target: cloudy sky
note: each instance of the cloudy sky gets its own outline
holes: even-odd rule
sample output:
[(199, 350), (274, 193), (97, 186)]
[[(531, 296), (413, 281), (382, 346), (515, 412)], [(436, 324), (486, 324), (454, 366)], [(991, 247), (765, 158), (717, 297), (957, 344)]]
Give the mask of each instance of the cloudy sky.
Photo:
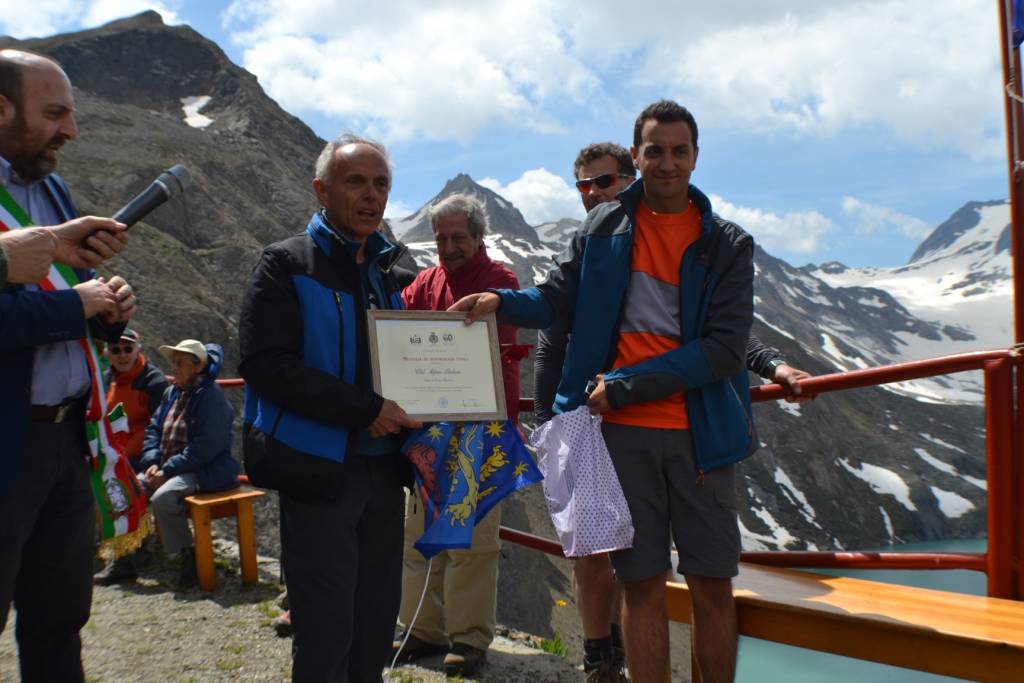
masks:
[(743, 224), (767, 250), (796, 264), (840, 260), (852, 265), (893, 265), (905, 262), (921, 238), (967, 201), (1005, 198), (1007, 187), (996, 2), (989, 0), (720, 0), (714, 3), (650, 0), (641, 3), (522, 0), (434, 1), (386, 0), (370, 5), (342, 0), (37, 0), (4, 9), (0, 32), (24, 38), (89, 27), (152, 7), (170, 24), (186, 23), (220, 44), (232, 59), (254, 73), (271, 96), (326, 138), (348, 129), (375, 136), (389, 144), (397, 168), (389, 216), (413, 211), (462, 171), (513, 201), (531, 224), (583, 213), (572, 183), (572, 161), (582, 145), (606, 139), (629, 145), (635, 116), (647, 103), (669, 96), (689, 107), (698, 120), (700, 155), (693, 182), (714, 197), (717, 211)]

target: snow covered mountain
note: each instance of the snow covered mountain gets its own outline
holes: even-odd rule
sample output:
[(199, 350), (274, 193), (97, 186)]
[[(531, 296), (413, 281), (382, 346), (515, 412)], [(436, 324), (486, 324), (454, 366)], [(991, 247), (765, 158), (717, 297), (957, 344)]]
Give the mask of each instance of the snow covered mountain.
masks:
[(518, 238), (536, 247), (539, 243), (537, 231), (527, 224), (519, 211), (508, 201), (493, 191), (474, 182), (471, 177), (465, 174), (460, 174), (448, 181), (442, 190), (415, 213), (407, 217), (392, 222), (392, 228), (399, 237), (408, 242), (431, 241), (433, 236), (428, 214), (428, 208), (446, 197), (455, 194), (466, 194), (474, 196), (483, 203), (488, 217), (491, 232), (503, 235), (508, 239)]
[[(983, 424), (978, 381), (966, 375), (830, 394), (810, 403), (769, 402), (754, 406), (762, 449), (740, 466), (740, 514), (745, 548), (848, 548), (984, 533), (985, 480)], [(891, 269), (851, 269), (836, 263), (798, 268), (757, 249), (754, 335), (780, 350), (793, 364), (817, 375), (1001, 345), (999, 314), (1008, 327), (1008, 233), (1002, 237), (1007, 215), (1006, 204), (969, 204), (927, 238), (909, 265)], [(515, 269), (523, 287), (541, 280), (580, 224), (569, 218), (529, 228), (533, 235), (524, 234), (522, 215), (509, 202), (461, 174), (413, 216), (391, 223), (421, 268), (437, 263), (426, 208), (452, 192), (469, 192), (484, 200), (492, 232), (485, 239), (489, 255)], [(532, 363), (523, 364), (524, 395), (532, 385)], [(520, 341), (532, 342), (534, 335), (523, 329)]]
[[(919, 321), (929, 321), (938, 334), (915, 334), (907, 329), (893, 328), (894, 346), (881, 352), (865, 343), (856, 331), (842, 330), (839, 338), (853, 351), (848, 358), (834, 354), (838, 363), (909, 360), (982, 349), (1012, 346), (1012, 269), (1010, 255), (1009, 205), (1004, 201), (967, 203), (922, 242), (907, 265), (893, 268), (849, 268), (835, 262), (800, 270), (802, 274), (821, 280), (837, 290), (852, 292), (865, 289), (864, 303), (889, 309), (882, 298), (868, 298), (880, 292), (889, 296)], [(980, 373), (965, 373), (948, 378), (908, 383), (895, 388), (926, 400), (935, 400), (980, 403), (983, 397)]]

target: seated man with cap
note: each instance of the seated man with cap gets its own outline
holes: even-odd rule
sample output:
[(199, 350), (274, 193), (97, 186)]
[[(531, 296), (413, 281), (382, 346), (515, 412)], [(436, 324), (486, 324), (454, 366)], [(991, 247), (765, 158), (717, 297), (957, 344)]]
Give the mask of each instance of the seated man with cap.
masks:
[(146, 430), (140, 462), (141, 480), (149, 493), (153, 511), (158, 523), (165, 552), (169, 555), (178, 555), (180, 564), (179, 589), (189, 588), (197, 583), (193, 542), (184, 498), (192, 493), (225, 490), (237, 487), (238, 465), (231, 455), (233, 410), (214, 380), (223, 360), (223, 351), (220, 345), (187, 339), (174, 346), (160, 346), (159, 353), (171, 360), (173, 383), (165, 392), (161, 403)]

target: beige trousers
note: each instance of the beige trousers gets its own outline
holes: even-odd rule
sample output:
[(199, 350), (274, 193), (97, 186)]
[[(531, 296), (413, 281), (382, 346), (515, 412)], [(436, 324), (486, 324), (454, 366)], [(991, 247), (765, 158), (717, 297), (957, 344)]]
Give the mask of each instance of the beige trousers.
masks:
[(413, 545), (423, 533), (424, 523), (423, 504), (414, 493), (406, 497), (406, 513), (402, 593), (399, 622), (407, 628), (414, 616), (426, 582), (427, 586), (422, 606), (412, 625), (412, 634), (421, 640), (434, 644), (447, 646), (451, 643), (461, 643), (485, 651), (493, 640), (496, 623), (496, 598), (499, 550), (500, 504), (491, 510), (475, 529), (470, 549), (444, 551), (434, 556), (428, 576), (428, 563)]

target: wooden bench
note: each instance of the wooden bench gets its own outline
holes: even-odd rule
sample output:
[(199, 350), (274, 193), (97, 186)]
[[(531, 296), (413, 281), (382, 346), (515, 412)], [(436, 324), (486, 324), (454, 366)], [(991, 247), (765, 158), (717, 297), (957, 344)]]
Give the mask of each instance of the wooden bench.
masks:
[[(734, 583), (740, 633), (752, 637), (902, 667), (978, 681), (1024, 681), (1024, 602), (967, 595), (741, 563), (740, 573)], [(690, 622), (691, 608), (688, 590), (681, 577), (667, 583), (667, 613), (673, 621)]]
[(237, 517), (237, 535), (243, 584), (251, 584), (258, 581), (253, 511), (252, 506), (254, 500), (266, 493), (246, 486), (226, 491), (193, 495), (185, 498), (195, 530), (195, 559), (200, 588), (205, 591), (214, 591), (217, 581), (214, 565), (211, 520), (232, 516)]

